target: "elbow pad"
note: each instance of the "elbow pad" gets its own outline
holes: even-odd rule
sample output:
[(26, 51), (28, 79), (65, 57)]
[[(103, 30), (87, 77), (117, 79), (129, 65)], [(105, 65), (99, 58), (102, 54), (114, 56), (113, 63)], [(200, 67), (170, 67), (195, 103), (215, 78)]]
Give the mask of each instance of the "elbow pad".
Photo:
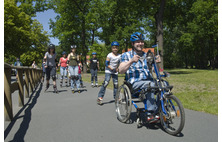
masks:
[(106, 59), (105, 64), (105, 66), (108, 67), (110, 62), (111, 61), (107, 61)]

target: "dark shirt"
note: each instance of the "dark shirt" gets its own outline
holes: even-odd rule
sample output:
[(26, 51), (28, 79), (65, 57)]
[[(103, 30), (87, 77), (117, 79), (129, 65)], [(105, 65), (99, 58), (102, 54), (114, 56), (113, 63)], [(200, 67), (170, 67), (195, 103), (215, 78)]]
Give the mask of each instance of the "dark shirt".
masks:
[(95, 70), (99, 68), (97, 66), (98, 60), (97, 58), (91, 58), (90, 61), (90, 69), (94, 69)]

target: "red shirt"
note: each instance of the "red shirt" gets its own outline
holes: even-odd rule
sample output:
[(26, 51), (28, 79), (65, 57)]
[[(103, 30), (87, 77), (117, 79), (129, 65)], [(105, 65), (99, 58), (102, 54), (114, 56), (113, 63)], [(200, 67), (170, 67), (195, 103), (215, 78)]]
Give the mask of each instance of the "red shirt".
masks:
[(79, 70), (78, 71), (79, 74), (81, 74), (81, 70), (80, 66), (78, 66)]
[(63, 67), (67, 67), (67, 60), (69, 59), (65, 58), (64, 60), (64, 57), (61, 57), (60, 60), (60, 66)]

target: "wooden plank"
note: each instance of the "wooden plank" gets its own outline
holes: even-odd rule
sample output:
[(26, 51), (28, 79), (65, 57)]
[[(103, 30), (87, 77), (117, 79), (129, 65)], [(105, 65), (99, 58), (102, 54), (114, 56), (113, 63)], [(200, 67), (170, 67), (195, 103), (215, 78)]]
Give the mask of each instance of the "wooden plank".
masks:
[(25, 87), (25, 97), (28, 98), (29, 98), (29, 72), (28, 74), (29, 70), (30, 69), (25, 69), (25, 83), (24, 81)]
[(18, 73), (18, 82), (19, 96), (19, 106), (24, 106), (24, 89), (23, 85), (24, 87), (23, 80), (23, 69), (17, 69)]
[(13, 82), (10, 86), (11, 93), (14, 93), (17, 89), (18, 91), (18, 83), (17, 82)]
[(11, 121), (13, 118), (12, 100), (11, 95), (11, 88), (10, 90), (11, 86), (11, 68), (5, 68), (4, 71), (4, 110), (5, 120), (7, 121)]

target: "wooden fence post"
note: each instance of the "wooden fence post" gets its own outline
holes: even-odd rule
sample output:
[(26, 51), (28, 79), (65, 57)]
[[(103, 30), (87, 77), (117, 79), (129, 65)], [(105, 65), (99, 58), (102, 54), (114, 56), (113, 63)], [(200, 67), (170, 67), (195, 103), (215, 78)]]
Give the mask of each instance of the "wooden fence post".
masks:
[(5, 120), (8, 121), (12, 120), (13, 118), (13, 111), (12, 106), (11, 91), (10, 87), (11, 85), (11, 67), (8, 68), (7, 69), (5, 64), (4, 73), (4, 108)]
[(29, 78), (31, 91), (32, 93), (34, 89), (33, 84), (32, 71), (32, 69), (29, 69), (28, 73), (29, 71)]
[(36, 77), (34, 69), (32, 67), (32, 72), (33, 82), (34, 90), (36, 87), (36, 81), (35, 77)]
[(24, 89), (23, 85), (24, 87), (23, 78), (23, 69), (18, 68), (17, 70), (18, 72), (18, 82), (19, 96), (19, 106), (24, 106)]
[(27, 67), (25, 70), (25, 97), (28, 98), (29, 98), (29, 70)]

